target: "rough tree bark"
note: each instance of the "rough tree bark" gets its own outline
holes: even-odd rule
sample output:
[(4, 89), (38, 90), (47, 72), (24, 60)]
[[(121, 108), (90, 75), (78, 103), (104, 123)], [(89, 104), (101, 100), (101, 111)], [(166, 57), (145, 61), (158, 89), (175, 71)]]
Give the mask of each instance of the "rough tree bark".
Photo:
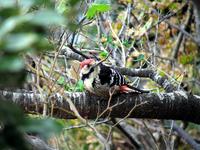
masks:
[[(118, 96), (113, 96), (113, 97), (110, 103), (110, 108), (104, 115), (100, 116), (104, 118), (109, 115), (110, 117), (121, 118), (127, 117), (138, 118), (164, 119), (181, 120), (188, 121), (200, 124), (200, 96), (193, 95), (182, 91), (177, 91), (170, 93), (160, 93), (136, 94), (132, 93), (126, 94), (122, 94)], [(89, 119), (94, 119), (106, 109), (108, 104), (108, 100), (103, 99), (94, 95), (87, 93), (79, 92), (74, 93), (65, 93), (63, 97), (58, 93), (51, 96), (47, 98), (49, 102), (49, 111), (53, 109), (53, 116), (60, 118), (69, 119), (76, 118), (73, 114), (66, 99), (66, 98), (70, 98), (76, 107), (82, 117)], [(9, 100), (21, 106), (25, 112), (29, 112), (42, 113), (43, 106), (44, 102), (44, 94), (42, 97), (40, 94), (28, 93), (20, 93), (12, 92), (0, 91), (0, 100)]]

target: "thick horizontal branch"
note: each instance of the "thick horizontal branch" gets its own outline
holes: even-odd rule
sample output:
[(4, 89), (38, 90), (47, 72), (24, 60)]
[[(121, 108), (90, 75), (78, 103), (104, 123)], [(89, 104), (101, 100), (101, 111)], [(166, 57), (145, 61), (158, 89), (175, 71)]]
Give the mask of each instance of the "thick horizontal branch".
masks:
[[(188, 121), (196, 123), (200, 123), (200, 96), (192, 95), (188, 93), (181, 91), (176, 91), (172, 93), (160, 93), (136, 94), (132, 93), (126, 94), (122, 94), (118, 96), (113, 97), (110, 103), (110, 109), (100, 117), (104, 118), (109, 116), (111, 117), (122, 118), (126, 117), (137, 118), (165, 119), (180, 120)], [(49, 114), (52, 109), (53, 111), (53, 116), (66, 119), (71, 119), (75, 117), (70, 109), (69, 105), (66, 98), (70, 98), (76, 107), (78, 111), (82, 117), (90, 119), (94, 119), (106, 109), (109, 101), (91, 94), (82, 92), (70, 93), (65, 93), (64, 97), (59, 94), (55, 94), (48, 98), (40, 95), (41, 94), (27, 93), (16, 93), (10, 92), (0, 91), (0, 100), (9, 100), (14, 102), (19, 105), (23, 108), (25, 112), (29, 112), (42, 113), (45, 99), (48, 100), (48, 106)]]

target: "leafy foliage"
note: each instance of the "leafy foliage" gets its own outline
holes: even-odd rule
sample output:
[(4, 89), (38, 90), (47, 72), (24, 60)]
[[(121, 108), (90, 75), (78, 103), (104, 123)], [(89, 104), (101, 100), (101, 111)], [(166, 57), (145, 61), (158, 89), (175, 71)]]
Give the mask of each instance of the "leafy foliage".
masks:
[(137, 62), (143, 60), (144, 60), (144, 54), (139, 54), (139, 56), (134, 60), (133, 61)]
[(25, 118), (24, 123), (23, 125), (22, 123), (22, 127), (21, 127), (24, 132), (35, 134), (43, 138), (44, 139), (48, 139), (54, 135), (59, 133), (61, 132), (63, 127), (62, 124), (55, 120), (51, 119), (40, 119)]
[(108, 52), (107, 51), (104, 51), (100, 52), (99, 56), (101, 59), (105, 59), (108, 55)]
[(106, 3), (108, 2), (102, 1), (95, 1), (95, 2), (91, 4), (87, 11), (86, 15), (88, 19), (90, 19), (94, 18), (94, 17), (97, 13), (101, 13), (109, 11), (111, 9), (110, 4)]
[(35, 119), (27, 118), (19, 108), (15, 105), (7, 101), (1, 100), (0, 103), (0, 107), (1, 111), (0, 116), (1, 123), (0, 138), (0, 144), (2, 149), (6, 148), (6, 149), (10, 148), (21, 149), (29, 149), (29, 144), (28, 146), (27, 142), (24, 137), (24, 133), (32, 133), (39, 135), (44, 138), (47, 139), (51, 136), (60, 133), (61, 129), (62, 129), (62, 125), (54, 120), (48, 119)]
[[(79, 63), (73, 68), (71, 57), (60, 56), (62, 50), (68, 50), (65, 46), (72, 44), (77, 50), (91, 57), (97, 57), (101, 59), (109, 58), (104, 62), (114, 65), (124, 65), (129, 68), (148, 68), (157, 70), (161, 76), (168, 76), (172, 82), (182, 88), (181, 85), (186, 83), (193, 92), (199, 93), (200, 58), (198, 45), (184, 35), (177, 51), (177, 59), (173, 56), (180, 30), (170, 25), (169, 23), (173, 24), (181, 28), (187, 18), (189, 5), (184, 1), (170, 1), (168, 0), (150, 1), (128, 0), (111, 0), (109, 4), (107, 0), (96, 0), (88, 5), (86, 1), (72, 0), (61, 0), (54, 2), (47, 0), (17, 0), (2, 0), (0, 3), (0, 75), (5, 78), (0, 78), (0, 83), (1, 87), (11, 87), (14, 85), (19, 87), (26, 77), (25, 67), (25, 63), (30, 64), (29, 70), (36, 76), (31, 80), (34, 92), (44, 92), (48, 94), (67, 91), (84, 91), (83, 83), (77, 76), (79, 73)], [(24, 138), (24, 132), (33, 133), (47, 139), (56, 133), (64, 133), (55, 140), (61, 149), (102, 149), (102, 146), (92, 130), (81, 123), (84, 128), (80, 127), (80, 120), (62, 120), (42, 119), (24, 116), (18, 107), (0, 101), (0, 118), (1, 122), (0, 139), (0, 144), (5, 148), (11, 148), (16, 147), (20, 149), (27, 146)], [(172, 143), (172, 139), (168, 134), (173, 132), (157, 121), (152, 120), (147, 122), (148, 131), (152, 131), (153, 140), (147, 131), (146, 126), (139, 120), (123, 120), (129, 125), (138, 133), (135, 137), (142, 145), (148, 147), (156, 145), (151, 141), (155, 140), (161, 148), (169, 146), (165, 143)], [(101, 125), (94, 127), (104, 135), (112, 136), (112, 143), (116, 149), (133, 149), (132, 144), (117, 130), (109, 131), (110, 125)], [(66, 27), (59, 34), (61, 40), (60, 45), (51, 45), (48, 38), (48, 28), (57, 28)], [(152, 89), (152, 92), (164, 92), (163, 89), (153, 82), (136, 78), (131, 78), (132, 84), (139, 85)], [(195, 25), (194, 16), (184, 30), (190, 34), (195, 36)], [(189, 130), (196, 139), (199, 140), (199, 128), (189, 125)], [(187, 145), (180, 140), (176, 148), (185, 149), (189, 149)], [(33, 64), (24, 60), (26, 53), (33, 59)], [(9, 143), (15, 139), (20, 139), (17, 141), (23, 144)], [(125, 64), (122, 63), (122, 55), (126, 60)], [(73, 43), (70, 43), (72, 39), (72, 34), (75, 34)], [(52, 107), (52, 112), (47, 112), (48, 115), (52, 115), (54, 111)], [(50, 48), (55, 51), (47, 53)], [(65, 125), (66, 131), (61, 129)], [(71, 68), (74, 73), (69, 73)], [(36, 57), (35, 54), (41, 54)]]
[[(25, 78), (23, 69), (25, 64), (22, 56), (23, 52), (27, 52), (31, 53), (36, 52), (40, 52), (45, 49), (53, 49), (52, 45), (48, 42), (45, 36), (47, 35), (46, 29), (47, 25), (60, 25), (64, 22), (64, 18), (51, 9), (45, 9), (34, 11), (29, 11), (30, 9), (38, 4), (38, 1), (30, 0), (24, 1), (26, 0), (20, 0), (18, 4), (13, 0), (5, 1), (0, 1), (0, 12), (1, 16), (0, 27), (0, 47), (1, 51), (0, 56), (0, 64), (1, 62), (0, 70), (0, 74), (7, 72), (11, 74), (14, 72), (19, 74), (19, 77), (21, 74), (21, 78)], [(16, 86), (16, 84), (12, 83), (12, 79), (7, 78), (7, 84), (5, 81), (3, 86), (10, 85), (12, 84)]]
[[(2, 77), (0, 80), (0, 87), (6, 87), (19, 86), (23, 83), (26, 76), (25, 71), (25, 61), (23, 57), (27, 53), (31, 54), (35, 53), (39, 53), (44, 50), (49, 49), (53, 49), (53, 47), (46, 38), (47, 36), (47, 27), (50, 25), (60, 25), (64, 23), (65, 19), (56, 12), (55, 10), (51, 9), (50, 0), (48, 3), (48, 7), (44, 9), (32, 10), (32, 8), (37, 7), (38, 4), (47, 4), (47, 1), (43, 1), (27, 0), (19, 0), (17, 4), (15, 0), (8, 0), (4, 1), (0, 1), (0, 74)], [(54, 120), (48, 119), (31, 119), (30, 117), (26, 117), (23, 113), (18, 107), (13, 104), (9, 103), (9, 99), (4, 100), (0, 99), (0, 118), (1, 122), (0, 137), (0, 141), (1, 149), (28, 149), (30, 148), (25, 138), (25, 132), (37, 134), (47, 139), (51, 136), (61, 131), (62, 126)]]

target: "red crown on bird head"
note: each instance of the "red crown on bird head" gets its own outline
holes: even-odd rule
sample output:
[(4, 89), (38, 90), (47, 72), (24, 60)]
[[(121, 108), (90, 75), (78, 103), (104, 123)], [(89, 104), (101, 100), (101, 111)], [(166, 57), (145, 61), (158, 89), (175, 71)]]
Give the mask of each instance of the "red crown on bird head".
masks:
[(81, 69), (86, 65), (90, 64), (96, 60), (93, 59), (87, 59), (85, 60), (80, 63), (80, 67)]

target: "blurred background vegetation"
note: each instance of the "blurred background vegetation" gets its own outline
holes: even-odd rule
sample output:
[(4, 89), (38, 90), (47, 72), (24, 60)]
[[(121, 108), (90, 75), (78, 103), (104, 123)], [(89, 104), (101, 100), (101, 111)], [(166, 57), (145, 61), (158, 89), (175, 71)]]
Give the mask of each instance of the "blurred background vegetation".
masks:
[[(79, 63), (71, 58), (66, 57), (65, 53), (77, 50), (88, 56), (104, 59), (112, 52), (106, 63), (131, 68), (147, 68), (158, 70), (162, 76), (167, 75), (172, 83), (196, 94), (200, 94), (199, 88), (200, 84), (200, 54), (199, 43), (195, 41), (196, 32), (195, 19), (191, 2), (174, 0), (145, 0), (143, 1), (135, 0), (38, 0), (0, 0), (0, 90), (21, 91), (25, 92), (30, 91), (34, 93), (44, 93), (48, 95), (52, 93), (68, 91), (84, 91), (84, 87), (78, 76)], [(0, 135), (0, 143), (1, 149), (31, 149), (30, 144), (27, 144), (24, 134), (37, 135), (53, 147), (59, 149), (92, 149), (103, 149), (103, 146), (90, 127), (86, 126), (79, 120), (68, 120), (52, 118), (51, 112), (44, 112), (43, 115), (32, 115), (24, 114), (16, 105), (0, 100), (0, 118), (1, 122)], [(122, 122), (130, 128), (134, 134), (135, 140), (145, 149), (186, 149), (191, 148), (185, 142), (177, 137), (175, 133), (171, 133), (170, 125), (169, 121), (131, 119), (127, 119)], [(94, 127), (106, 137), (110, 135), (109, 141), (113, 148), (118, 150), (131, 149), (137, 149), (130, 140), (119, 128), (113, 127), (108, 121), (100, 120), (101, 123)], [(138, 78), (127, 78), (132, 84), (141, 86), (152, 89), (156, 92), (162, 92), (163, 88), (158, 86), (150, 80), (142, 80)], [(181, 125), (193, 136), (196, 141), (199, 141), (200, 132), (199, 126), (189, 123), (177, 122)], [(183, 33), (183, 29), (187, 34)]]

